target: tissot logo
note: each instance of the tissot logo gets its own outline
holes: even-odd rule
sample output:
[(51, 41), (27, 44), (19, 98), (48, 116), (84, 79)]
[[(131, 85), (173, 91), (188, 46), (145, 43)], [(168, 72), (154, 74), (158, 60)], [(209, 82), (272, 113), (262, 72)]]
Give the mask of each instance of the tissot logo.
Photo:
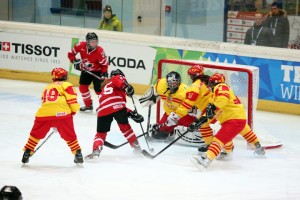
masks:
[(10, 42), (0, 42), (0, 51), (10, 51)]
[(9, 51), (15, 53), (30, 55), (40, 55), (57, 57), (58, 53), (58, 51), (61, 49), (58, 47), (45, 46), (28, 44), (16, 43), (4, 42), (0, 42), (0, 50), (5, 51)]
[(144, 60), (137, 60), (130, 58), (116, 57), (112, 57), (108, 56), (109, 65), (112, 65), (118, 67), (137, 68), (135, 69), (137, 69), (141, 68), (145, 70), (146, 70), (145, 65), (143, 61)]

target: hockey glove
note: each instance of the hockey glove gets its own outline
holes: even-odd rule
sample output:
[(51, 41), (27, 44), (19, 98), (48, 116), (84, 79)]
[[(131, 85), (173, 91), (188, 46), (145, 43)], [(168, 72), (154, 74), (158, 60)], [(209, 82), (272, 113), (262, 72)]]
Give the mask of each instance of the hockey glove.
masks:
[(206, 109), (206, 116), (210, 119), (212, 119), (215, 115), (216, 106), (213, 104), (208, 104), (207, 108)]
[(82, 69), (82, 60), (80, 59), (76, 59), (72, 61), (73, 64), (75, 69), (81, 71)]
[(198, 120), (198, 118), (191, 124), (190, 125), (188, 128), (188, 130), (192, 132), (198, 130), (202, 125), (208, 121), (207, 117), (203, 116), (201, 116)]
[(173, 126), (177, 125), (179, 120), (180, 120), (180, 118), (176, 113), (172, 112), (171, 112), (167, 119), (166, 124), (168, 126)]
[(160, 97), (156, 92), (153, 86), (151, 86), (149, 90), (139, 99), (139, 101), (142, 106), (143, 107), (147, 107), (152, 105), (156, 103), (157, 103), (160, 98)]
[(100, 73), (100, 78), (103, 79), (103, 80), (108, 78), (108, 73), (102, 73), (101, 75)]
[(144, 120), (143, 116), (139, 114), (135, 111), (132, 111), (127, 113), (128, 117), (135, 121), (137, 123), (142, 123)]
[(127, 86), (125, 89), (125, 91), (127, 95), (127, 96), (132, 97), (134, 93), (134, 88), (129, 84), (125, 85)]

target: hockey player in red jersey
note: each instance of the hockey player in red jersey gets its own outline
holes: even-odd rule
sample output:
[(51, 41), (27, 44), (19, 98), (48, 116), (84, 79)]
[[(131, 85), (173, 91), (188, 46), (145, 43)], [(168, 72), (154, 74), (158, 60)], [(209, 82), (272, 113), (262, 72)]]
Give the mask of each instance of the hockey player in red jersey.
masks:
[(133, 131), (128, 121), (128, 117), (133, 119), (135, 122), (139, 123), (143, 122), (144, 118), (136, 112), (132, 111), (126, 107), (126, 93), (130, 98), (134, 94), (134, 90), (132, 86), (127, 83), (124, 73), (118, 69), (111, 71), (110, 79), (106, 79), (102, 84), (102, 91), (100, 95), (99, 101), (100, 105), (97, 109), (97, 132), (94, 139), (93, 146), (93, 152), (84, 158), (87, 160), (91, 160), (99, 158), (101, 152), (108, 132), (110, 131), (112, 121), (115, 119), (122, 133), (136, 153), (141, 153), (141, 148), (138, 141), (136, 136)]
[(252, 145), (255, 147), (254, 153), (258, 155), (265, 155), (264, 147), (263, 149), (260, 144), (258, 139), (247, 123), (246, 118), (246, 112), (244, 107), (237, 96), (236, 96), (232, 90), (225, 82), (225, 78), (223, 74), (216, 73), (209, 78), (209, 85), (214, 95), (210, 99), (206, 111), (203, 115), (210, 119), (216, 118), (221, 124), (221, 128), (215, 135), (206, 153), (199, 156), (192, 156), (191, 161), (198, 167), (202, 169), (207, 168), (213, 159), (214, 160), (220, 153), (222, 148), (227, 144), (231, 144), (234, 137), (240, 133), (246, 138), (250, 140)]
[[(79, 111), (88, 111), (93, 110), (93, 105), (89, 89), (89, 85), (93, 82), (94, 89), (96, 94), (100, 96), (101, 90), (101, 84), (104, 79), (108, 77), (108, 63), (106, 55), (103, 48), (98, 45), (98, 36), (94, 33), (87, 33), (86, 37), (86, 41), (80, 42), (76, 44), (70, 52), (68, 52), (68, 57), (70, 61), (74, 64), (74, 68), (81, 71), (79, 83), (79, 89), (82, 95), (85, 106), (81, 107)], [(80, 54), (81, 59), (76, 58), (76, 54)], [(95, 74), (97, 78), (89, 73)], [(101, 80), (97, 77), (104, 78)], [(85, 72), (87, 71), (91, 73)]]
[(77, 102), (77, 95), (75, 87), (70, 83), (66, 81), (68, 77), (68, 73), (65, 69), (61, 68), (54, 68), (51, 73), (53, 82), (44, 88), (41, 99), (42, 103), (35, 116), (34, 124), (30, 133), (30, 136), (24, 148), (24, 152), (22, 160), (23, 163), (28, 163), (30, 157), (34, 152), (35, 148), (40, 140), (44, 138), (50, 129), (51, 127), (56, 128), (62, 138), (65, 140), (71, 151), (75, 155), (74, 162), (77, 163), (83, 163), (83, 157), (81, 151), (74, 128), (73, 117), (76, 113), (79, 110), (80, 106)]

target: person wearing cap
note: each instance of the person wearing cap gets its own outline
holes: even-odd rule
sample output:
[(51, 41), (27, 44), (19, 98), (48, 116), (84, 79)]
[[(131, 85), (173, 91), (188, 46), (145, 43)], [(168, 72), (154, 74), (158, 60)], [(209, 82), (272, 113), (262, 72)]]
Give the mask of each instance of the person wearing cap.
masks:
[(104, 16), (99, 25), (98, 29), (101, 30), (118, 31), (123, 31), (122, 23), (121, 22), (115, 14), (112, 14), (112, 9), (110, 5), (106, 5), (103, 11)]

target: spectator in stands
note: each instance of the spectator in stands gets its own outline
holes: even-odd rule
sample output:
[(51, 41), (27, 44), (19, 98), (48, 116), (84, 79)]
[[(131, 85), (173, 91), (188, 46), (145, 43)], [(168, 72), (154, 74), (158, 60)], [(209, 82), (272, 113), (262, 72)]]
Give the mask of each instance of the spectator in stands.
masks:
[(110, 5), (106, 5), (103, 11), (104, 15), (103, 18), (100, 23), (98, 29), (101, 30), (118, 31), (123, 31), (122, 23), (121, 22), (115, 14), (112, 14), (112, 9)]
[(273, 33), (272, 44), (273, 47), (286, 48), (288, 47), (290, 28), (288, 19), (284, 10), (278, 8), (278, 6), (277, 2), (275, 2), (271, 4), (271, 10), (269, 14), (267, 15), (263, 26), (269, 27)]
[(263, 17), (262, 14), (258, 13), (256, 14), (255, 15), (255, 21), (253, 27), (252, 27), (247, 30), (244, 42), (244, 44), (250, 45), (263, 46), (272, 46), (272, 38), (273, 36), (271, 31), (269, 27), (263, 27), (262, 25), (263, 21)]

